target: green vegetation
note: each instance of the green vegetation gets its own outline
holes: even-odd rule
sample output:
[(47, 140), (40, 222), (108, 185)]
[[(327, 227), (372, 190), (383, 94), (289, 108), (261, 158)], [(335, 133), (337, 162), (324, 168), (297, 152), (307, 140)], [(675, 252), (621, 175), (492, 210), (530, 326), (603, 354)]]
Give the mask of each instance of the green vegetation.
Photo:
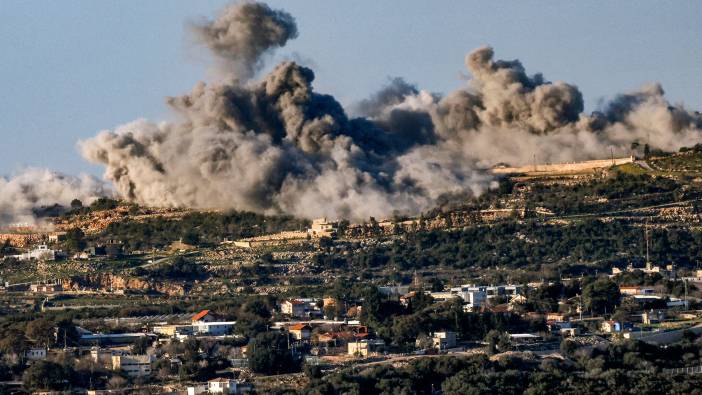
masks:
[(213, 213), (201, 212), (188, 214), (179, 220), (172, 220), (161, 218), (154, 218), (139, 222), (130, 220), (113, 223), (95, 239), (99, 241), (116, 240), (122, 241), (129, 250), (147, 250), (153, 248), (163, 248), (176, 240), (181, 240), (186, 243), (200, 245), (209, 245), (221, 242), (224, 238), (235, 239), (255, 236), (293, 229), (304, 229), (308, 225), (306, 221), (287, 216), (266, 216), (249, 212), (232, 211), (225, 213)]
[(249, 342), (248, 347), (251, 352), (249, 358), (250, 368), (255, 372), (269, 374), (278, 374), (299, 371), (300, 366), (299, 361), (294, 360), (288, 348), (288, 341), (287, 336), (278, 332), (264, 332), (259, 334)]
[[(682, 361), (671, 356), (688, 355), (699, 358), (700, 345), (694, 342), (694, 336), (690, 336), (679, 344), (663, 348), (632, 341), (611, 345), (598, 349), (574, 351), (567, 343), (563, 348), (572, 355), (570, 360), (547, 359), (542, 360), (520, 356), (503, 356), (497, 360), (490, 360), (486, 356), (423, 358), (402, 367), (387, 365), (338, 372), (319, 378), (313, 378), (308, 386), (300, 391), (280, 391), (279, 394), (333, 394), (344, 393), (367, 394), (432, 394), (439, 390), (448, 395), (459, 394), (534, 394), (553, 393), (576, 394), (687, 394), (698, 393), (702, 385), (702, 375), (675, 375), (662, 372), (659, 367), (679, 367)], [(492, 333), (495, 343), (499, 344), (499, 333)]]
[(618, 172), (612, 176), (570, 186), (559, 184), (535, 184), (525, 198), (527, 207), (542, 206), (560, 215), (592, 213), (598, 213), (616, 210), (626, 210), (680, 201), (700, 197), (699, 191), (686, 189), (681, 183), (668, 178), (645, 175), (633, 175), (622, 172)]
[[(566, 226), (545, 224), (534, 221), (519, 222), (509, 221), (492, 225), (474, 226), (451, 232), (435, 231), (408, 234), (405, 239), (398, 239), (390, 244), (369, 248), (350, 257), (328, 256), (318, 258), (318, 262), (326, 267), (342, 267), (346, 265), (361, 269), (387, 266), (407, 270), (441, 266), (459, 269), (500, 267), (538, 271), (551, 264), (557, 264), (562, 273), (580, 274), (585, 262), (598, 262), (599, 269), (606, 269), (615, 264), (623, 265), (632, 262), (642, 265), (645, 252), (643, 248), (643, 228), (621, 221), (584, 220)], [(670, 227), (666, 229), (655, 229), (651, 231), (651, 258), (656, 262), (674, 263), (679, 266), (693, 268), (702, 258), (702, 232), (685, 227)]]

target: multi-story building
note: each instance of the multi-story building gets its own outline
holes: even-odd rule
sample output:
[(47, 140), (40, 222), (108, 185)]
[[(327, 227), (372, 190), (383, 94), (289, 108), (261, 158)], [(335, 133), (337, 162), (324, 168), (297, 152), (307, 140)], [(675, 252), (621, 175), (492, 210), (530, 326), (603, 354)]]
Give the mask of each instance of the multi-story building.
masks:
[(151, 375), (151, 367), (156, 358), (152, 355), (116, 355), (112, 357), (112, 370), (120, 370), (130, 377), (147, 377)]
[(364, 339), (351, 342), (347, 344), (348, 351), (348, 355), (367, 357), (371, 355), (376, 355), (382, 351), (385, 346), (385, 342), (381, 339)]
[(281, 313), (288, 316), (296, 318), (301, 318), (305, 317), (308, 307), (306, 303), (300, 300), (294, 299), (286, 300), (281, 303)]

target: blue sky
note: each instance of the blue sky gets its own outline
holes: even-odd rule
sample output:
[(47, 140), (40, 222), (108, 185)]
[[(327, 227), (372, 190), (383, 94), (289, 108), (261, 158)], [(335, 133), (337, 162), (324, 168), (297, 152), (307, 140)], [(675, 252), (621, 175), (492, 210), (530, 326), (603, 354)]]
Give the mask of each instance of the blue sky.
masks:
[[(596, 109), (601, 100), (650, 82), (661, 82), (669, 100), (702, 111), (702, 25), (698, 21), (702, 11), (702, 2), (608, 1), (565, 2), (557, 1), (376, 1), (370, 0), (336, 1), (325, 0), (293, 1), (268, 1), (273, 8), (284, 8), (296, 17), (300, 36), (272, 57), (270, 64), (287, 57), (299, 60), (316, 71), (315, 90), (335, 95), (345, 105), (364, 98), (382, 86), (390, 77), (400, 76), (426, 90), (445, 93), (462, 85), (466, 74), (462, 59), (468, 51), (485, 44), (494, 46), (497, 58), (521, 60), (529, 73), (542, 72), (549, 81), (562, 80), (578, 85), (585, 97), (587, 112)], [(0, 88), (0, 174), (9, 174), (25, 166), (50, 167), (64, 172), (101, 174), (101, 168), (87, 164), (76, 151), (75, 141), (141, 117), (157, 120), (171, 117), (162, 97), (184, 93), (206, 76), (211, 59), (191, 42), (185, 31), (185, 22), (199, 16), (211, 16), (227, 2), (218, 0), (71, 0), (55, 1), (1, 0), (0, 5)]]

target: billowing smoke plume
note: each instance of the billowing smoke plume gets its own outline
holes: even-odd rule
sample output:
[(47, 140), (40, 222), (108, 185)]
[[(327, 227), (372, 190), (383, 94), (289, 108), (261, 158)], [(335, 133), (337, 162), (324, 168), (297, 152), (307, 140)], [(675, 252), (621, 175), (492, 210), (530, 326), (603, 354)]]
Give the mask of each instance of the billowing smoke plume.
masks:
[(438, 98), (423, 91), (405, 96), (404, 102), (389, 106), (379, 118), (386, 119), (399, 109), (430, 114), (439, 140), (449, 143), (447, 149), (462, 151), (466, 157), (476, 160), (481, 166), (488, 167), (500, 162), (515, 164), (531, 163), (534, 157), (540, 162), (562, 162), (607, 157), (611, 149), (619, 156), (630, 155), (632, 143), (648, 144), (653, 148), (671, 151), (700, 142), (702, 138), (702, 115), (679, 106), (673, 106), (664, 97), (664, 92), (659, 85), (646, 86), (638, 91), (618, 96), (602, 109), (589, 115), (584, 113), (582, 95), (575, 86), (561, 82), (547, 83), (540, 74), (528, 76), (520, 62), (495, 60), (492, 48), (482, 47), (466, 56), (466, 64), (473, 77), (465, 89), (454, 92), (443, 98)]
[(294, 39), (297, 35), (297, 29), (293, 16), (283, 11), (271, 10), (266, 4), (250, 2), (246, 2), (242, 4), (231, 6), (225, 9), (215, 21), (205, 21), (193, 24), (192, 29), (196, 37), (215, 54), (229, 73), (235, 73), (236, 77), (250, 78), (261, 65), (261, 57), (272, 48), (284, 46), (289, 39)]
[(78, 177), (67, 176), (45, 169), (28, 169), (9, 179), (0, 177), (0, 226), (17, 224), (36, 225), (35, 211), (41, 207), (52, 206), (58, 204), (68, 208), (73, 199), (79, 199), (82, 203), (87, 204), (100, 197), (111, 196), (112, 192), (103, 182), (93, 177), (85, 175)]
[(563, 161), (607, 157), (612, 147), (619, 155), (628, 154), (632, 142), (650, 143), (651, 147), (671, 150), (700, 141), (701, 115), (668, 104), (660, 87), (653, 86), (618, 97), (599, 112), (584, 115), (582, 95), (575, 86), (561, 82), (549, 83), (540, 75), (528, 76), (519, 61), (495, 61), (492, 48), (480, 48), (467, 56), (466, 64), (473, 77), (465, 88), (443, 97), (420, 90), (400, 79), (393, 80), (380, 92), (357, 106), (358, 118), (351, 118), (333, 97), (313, 92), (314, 71), (291, 62), (284, 62), (259, 81), (247, 81), (260, 64), (262, 54), (296, 36), (297, 29), (291, 16), (258, 3), (244, 3), (226, 9), (218, 18), (195, 29), (198, 35), (218, 56), (231, 62), (232, 79), (218, 84), (200, 83), (187, 95), (167, 99), (169, 105), (183, 118), (179, 123), (136, 121), (79, 143), (86, 159), (107, 166), (105, 175), (125, 198), (147, 205), (233, 208), (266, 212), (285, 212), (308, 217), (323, 215), (359, 218), (389, 215), (393, 210), (416, 212), (431, 206), (443, 194), (480, 194), (494, 181), (485, 169), (499, 162), (526, 164), (536, 155), (539, 161)]

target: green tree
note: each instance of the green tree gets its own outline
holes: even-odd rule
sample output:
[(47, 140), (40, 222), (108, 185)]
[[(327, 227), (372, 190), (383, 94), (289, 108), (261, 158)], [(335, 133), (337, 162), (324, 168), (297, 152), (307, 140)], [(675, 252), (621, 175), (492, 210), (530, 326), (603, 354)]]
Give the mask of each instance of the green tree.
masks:
[(6, 354), (14, 354), (19, 356), (23, 355), (27, 348), (27, 340), (23, 332), (17, 329), (11, 329), (3, 333), (3, 337), (0, 341), (0, 351)]
[(287, 334), (283, 334), (279, 332), (264, 332), (259, 334), (249, 342), (248, 348), (249, 356), (249, 366), (255, 373), (276, 374), (286, 373), (299, 370), (298, 364), (293, 360), (291, 352), (288, 348), (288, 343)]
[(484, 340), (488, 345), (487, 351), (488, 355), (493, 355), (499, 352), (504, 352), (510, 350), (511, 346), (509, 336), (506, 332), (501, 331), (493, 329), (489, 331), (486, 335)]
[(79, 228), (74, 228), (69, 230), (66, 234), (65, 247), (70, 251), (82, 251), (87, 245), (84, 232)]
[(32, 321), (27, 324), (26, 332), (28, 337), (36, 342), (40, 345), (45, 347), (49, 347), (55, 339), (56, 330), (53, 322), (45, 318), (39, 318)]
[(41, 390), (56, 390), (64, 388), (67, 380), (70, 378), (70, 374), (67, 374), (66, 369), (61, 365), (54, 362), (46, 361), (36, 361), (23, 373), (22, 380), (25, 387), (32, 391)]
[(147, 351), (151, 344), (151, 340), (148, 336), (144, 336), (140, 338), (132, 345), (131, 350), (133, 354), (140, 355), (146, 354)]
[(583, 300), (585, 308), (595, 313), (613, 312), (616, 304), (618, 303), (620, 296), (619, 288), (617, 284), (606, 278), (600, 278), (586, 285), (583, 290)]
[(565, 339), (561, 341), (560, 346), (560, 350), (561, 354), (567, 357), (573, 357), (574, 354), (577, 349), (577, 345), (574, 341), (567, 339)]

